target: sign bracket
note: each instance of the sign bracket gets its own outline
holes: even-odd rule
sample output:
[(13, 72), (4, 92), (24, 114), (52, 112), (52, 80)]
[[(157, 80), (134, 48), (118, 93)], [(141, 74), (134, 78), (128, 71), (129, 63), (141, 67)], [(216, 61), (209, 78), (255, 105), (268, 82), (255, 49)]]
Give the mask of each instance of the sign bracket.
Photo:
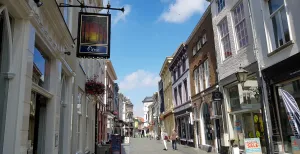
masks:
[(125, 10), (124, 7), (120, 8), (112, 8), (110, 4), (108, 3), (106, 7), (96, 6), (89, 6), (85, 5), (82, 3), (78, 1), (80, 4), (81, 5), (72, 5), (64, 3), (60, 3), (59, 6), (60, 7), (75, 7), (83, 9), (84, 8), (91, 8), (100, 9), (104, 9), (108, 10), (108, 14), (109, 12), (109, 10), (113, 10), (122, 11), (124, 13)]

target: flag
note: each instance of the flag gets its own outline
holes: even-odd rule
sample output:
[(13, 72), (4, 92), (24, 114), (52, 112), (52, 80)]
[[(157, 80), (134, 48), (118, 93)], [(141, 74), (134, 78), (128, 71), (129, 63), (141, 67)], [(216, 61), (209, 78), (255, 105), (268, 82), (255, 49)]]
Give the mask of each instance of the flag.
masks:
[(300, 111), (296, 101), (295, 100), (293, 96), (286, 91), (282, 89), (279, 89), (279, 91), (282, 97), (285, 107), (289, 121), (290, 124), (294, 135), (296, 140), (296, 142), (298, 145), (299, 148), (300, 146)]

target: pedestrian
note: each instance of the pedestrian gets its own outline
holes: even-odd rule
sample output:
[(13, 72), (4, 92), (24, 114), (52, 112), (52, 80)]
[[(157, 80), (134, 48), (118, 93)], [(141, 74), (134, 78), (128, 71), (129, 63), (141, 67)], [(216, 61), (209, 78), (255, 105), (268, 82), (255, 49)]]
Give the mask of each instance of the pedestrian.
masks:
[(166, 129), (162, 129), (161, 136), (163, 143), (163, 144), (165, 148), (163, 150), (167, 151), (168, 150), (167, 147), (167, 143), (166, 143), (168, 139), (168, 135), (165, 130)]
[(173, 150), (177, 150), (176, 139), (177, 141), (178, 135), (175, 129), (174, 129), (171, 136), (172, 144), (172, 146)]

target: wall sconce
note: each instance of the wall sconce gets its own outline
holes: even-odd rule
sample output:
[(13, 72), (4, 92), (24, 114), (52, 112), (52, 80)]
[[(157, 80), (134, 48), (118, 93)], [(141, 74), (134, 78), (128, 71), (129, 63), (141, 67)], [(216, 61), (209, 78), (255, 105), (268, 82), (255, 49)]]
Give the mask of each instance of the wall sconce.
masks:
[(244, 70), (242, 67), (239, 67), (239, 69), (235, 74), (238, 81), (238, 82), (242, 84), (242, 87), (244, 87), (244, 84), (247, 80), (248, 75), (248, 71)]
[(44, 3), (39, 0), (34, 0), (35, 4), (36, 2), (37, 7), (41, 7), (43, 4)]

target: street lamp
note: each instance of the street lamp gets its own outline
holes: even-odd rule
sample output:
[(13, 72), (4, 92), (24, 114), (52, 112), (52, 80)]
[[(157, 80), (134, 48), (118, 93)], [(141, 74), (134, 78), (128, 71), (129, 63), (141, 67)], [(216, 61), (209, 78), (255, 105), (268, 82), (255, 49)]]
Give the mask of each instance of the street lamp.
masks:
[(244, 87), (244, 84), (247, 80), (248, 75), (248, 71), (244, 70), (242, 67), (239, 67), (239, 69), (235, 74), (238, 81), (238, 82), (242, 84), (242, 87)]

